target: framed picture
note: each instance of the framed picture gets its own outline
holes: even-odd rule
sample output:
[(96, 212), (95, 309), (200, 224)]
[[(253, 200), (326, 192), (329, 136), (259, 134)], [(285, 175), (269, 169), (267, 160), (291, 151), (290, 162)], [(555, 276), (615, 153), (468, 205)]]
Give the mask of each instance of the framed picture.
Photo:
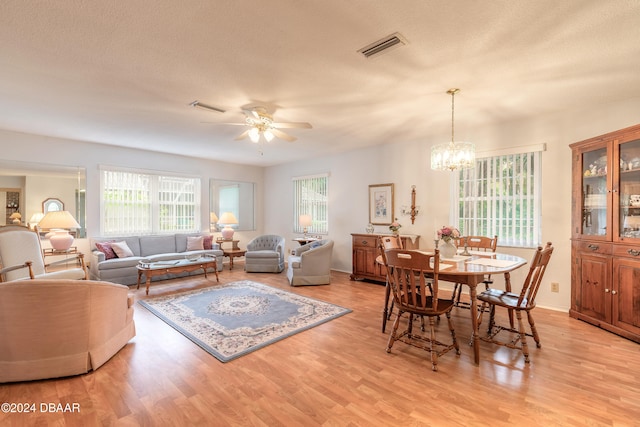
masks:
[(369, 222), (374, 225), (390, 225), (394, 220), (394, 183), (386, 184), (369, 185)]

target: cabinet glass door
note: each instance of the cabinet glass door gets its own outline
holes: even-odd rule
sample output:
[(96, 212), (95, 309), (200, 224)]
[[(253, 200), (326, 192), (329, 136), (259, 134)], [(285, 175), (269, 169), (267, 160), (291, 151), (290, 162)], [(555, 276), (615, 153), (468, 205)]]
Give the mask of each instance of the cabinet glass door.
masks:
[(608, 198), (607, 175), (608, 159), (606, 146), (603, 148), (591, 151), (583, 152), (582, 157), (582, 234), (593, 236), (605, 236), (607, 233), (607, 220)]
[(620, 154), (619, 193), (619, 237), (621, 240), (630, 239), (640, 239), (640, 139), (619, 144)]

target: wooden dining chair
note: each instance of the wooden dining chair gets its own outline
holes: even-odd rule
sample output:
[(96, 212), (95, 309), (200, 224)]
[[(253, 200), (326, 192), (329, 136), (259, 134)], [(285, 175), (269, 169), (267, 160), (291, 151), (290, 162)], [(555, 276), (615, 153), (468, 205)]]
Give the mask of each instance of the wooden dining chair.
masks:
[[(529, 271), (525, 279), (521, 290), (519, 294), (491, 288), (483, 292), (476, 297), (483, 303), (478, 316), (478, 330), (479, 330), (485, 308), (489, 307), (490, 314), (486, 337), (480, 337), (482, 340), (515, 349), (520, 349), (524, 355), (525, 363), (529, 363), (529, 353), (527, 343), (527, 336), (533, 337), (537, 347), (541, 347), (540, 339), (531, 312), (536, 306), (535, 299), (545, 272), (553, 251), (552, 243), (548, 242), (544, 248), (538, 247), (531, 262)], [(495, 307), (502, 307), (515, 312), (518, 323), (518, 328), (497, 325), (495, 321)], [(495, 338), (501, 331), (518, 334), (510, 341), (502, 341)], [(526, 312), (531, 333), (527, 334), (521, 312)]]
[(386, 329), (386, 322), (390, 319), (393, 308), (393, 299), (390, 303), (390, 289), (388, 276), (388, 269), (385, 251), (388, 249), (403, 249), (402, 241), (399, 235), (395, 235), (391, 236), (381, 236), (378, 240), (378, 244), (383, 263), (383, 267), (387, 272), (386, 274), (385, 297), (383, 312), (382, 331), (384, 333)]
[[(388, 278), (397, 312), (386, 350), (389, 354), (395, 341), (400, 341), (405, 343), (430, 352), (433, 371), (437, 371), (438, 357), (454, 349), (459, 356), (460, 352), (451, 318), (451, 311), (453, 307), (453, 299), (438, 298), (439, 253), (437, 249), (432, 253), (394, 249), (387, 249), (385, 253), (388, 266)], [(442, 314), (446, 315), (452, 340), (452, 344), (446, 344), (436, 339), (435, 318)], [(429, 335), (417, 333), (413, 330), (413, 323), (414, 315), (429, 318)], [(406, 330), (398, 332), (400, 322), (406, 312), (409, 316)], [(427, 279), (427, 274), (431, 279)]]
[[(465, 247), (470, 250), (481, 252), (496, 253), (498, 237), (496, 234), (493, 238), (482, 236), (466, 236), (456, 239), (456, 244), (460, 249)], [(470, 309), (471, 304), (468, 302), (461, 301), (462, 288), (461, 284), (456, 283), (453, 290), (455, 306), (466, 309)], [(490, 275), (486, 275), (483, 281), (485, 285), (485, 289), (488, 289), (493, 282)]]

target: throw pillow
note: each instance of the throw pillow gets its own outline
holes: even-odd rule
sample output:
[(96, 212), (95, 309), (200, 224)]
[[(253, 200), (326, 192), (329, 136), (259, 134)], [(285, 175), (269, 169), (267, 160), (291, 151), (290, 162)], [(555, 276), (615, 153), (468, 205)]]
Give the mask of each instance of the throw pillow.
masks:
[(118, 258), (123, 258), (135, 256), (127, 244), (125, 240), (120, 242), (115, 242), (111, 243), (111, 246)]
[(187, 246), (186, 250), (189, 251), (202, 250), (204, 249), (203, 240), (203, 236), (199, 236), (195, 237), (188, 236), (187, 239)]
[(203, 248), (206, 250), (210, 250), (214, 247), (212, 246), (213, 242), (213, 236), (209, 235), (207, 236), (203, 236)]
[(320, 241), (316, 241), (312, 243), (311, 244), (310, 248), (313, 249), (317, 247), (323, 246), (322, 245), (322, 243)]
[(113, 249), (111, 245), (112, 241), (108, 241), (110, 242), (96, 242), (95, 245), (97, 250), (105, 254), (105, 260), (116, 258), (117, 256)]

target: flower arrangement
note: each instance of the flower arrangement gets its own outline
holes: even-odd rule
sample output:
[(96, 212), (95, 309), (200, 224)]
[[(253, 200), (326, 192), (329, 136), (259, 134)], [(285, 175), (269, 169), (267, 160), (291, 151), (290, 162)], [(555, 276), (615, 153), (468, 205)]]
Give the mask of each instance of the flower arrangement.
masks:
[(453, 239), (459, 238), (460, 237), (460, 233), (458, 229), (452, 226), (444, 226), (439, 230), (437, 232), (439, 240), (440, 239), (444, 240), (445, 242), (449, 242)]
[(389, 229), (389, 230), (393, 232), (393, 233), (397, 233), (398, 231), (402, 226), (398, 221), (397, 218), (390, 224)]

